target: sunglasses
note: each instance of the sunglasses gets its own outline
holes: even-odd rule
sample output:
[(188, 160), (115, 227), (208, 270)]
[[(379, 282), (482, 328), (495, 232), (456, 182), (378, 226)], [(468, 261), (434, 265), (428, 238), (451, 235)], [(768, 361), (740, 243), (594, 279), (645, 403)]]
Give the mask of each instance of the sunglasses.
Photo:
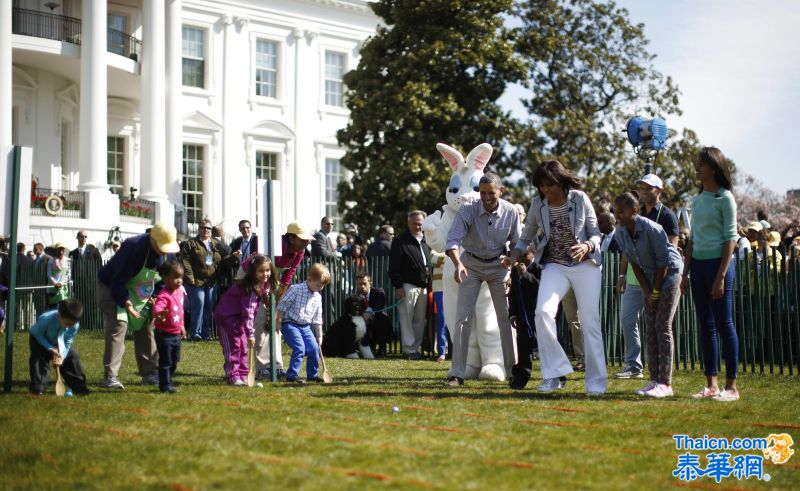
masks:
[(79, 235), (78, 238), (88, 238), (88, 236), (84, 235)]
[(204, 226), (200, 226), (199, 229), (202, 230), (210, 230), (211, 228), (212, 227)]

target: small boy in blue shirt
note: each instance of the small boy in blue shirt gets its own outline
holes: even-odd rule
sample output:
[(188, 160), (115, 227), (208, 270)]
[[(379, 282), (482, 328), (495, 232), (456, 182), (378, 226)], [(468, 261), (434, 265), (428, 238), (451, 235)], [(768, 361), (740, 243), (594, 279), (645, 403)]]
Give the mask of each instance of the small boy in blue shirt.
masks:
[(71, 345), (79, 329), (79, 323), (83, 313), (83, 307), (80, 301), (70, 297), (58, 303), (56, 310), (49, 311), (39, 316), (36, 322), (30, 329), (30, 357), (29, 362), (31, 382), (30, 390), (33, 394), (42, 395), (47, 387), (49, 380), (51, 362), (55, 366), (60, 366), (61, 375), (66, 385), (77, 395), (88, 395), (90, 391), (87, 386), (85, 373), (81, 364), (78, 352)]
[(277, 325), (292, 353), (285, 381), (301, 385), (306, 383), (299, 376), (303, 358), (307, 356), (306, 367), (307, 381), (322, 382), (318, 372), (320, 348), (322, 337), (322, 300), (319, 292), (330, 282), (330, 272), (325, 265), (315, 263), (309, 268), (307, 282), (291, 285), (277, 305)]

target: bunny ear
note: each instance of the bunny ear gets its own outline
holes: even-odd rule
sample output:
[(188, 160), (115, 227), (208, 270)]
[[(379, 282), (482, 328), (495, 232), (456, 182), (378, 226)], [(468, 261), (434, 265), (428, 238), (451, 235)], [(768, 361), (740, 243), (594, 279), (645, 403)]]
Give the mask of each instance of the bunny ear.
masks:
[(474, 164), (475, 169), (482, 171), (487, 164), (493, 152), (493, 149), (491, 145), (487, 143), (482, 143), (473, 149), (467, 156), (467, 164), (471, 166)]
[(461, 153), (455, 149), (443, 143), (437, 143), (436, 147), (442, 156), (447, 160), (451, 167), (452, 171), (457, 171), (459, 167), (464, 164), (464, 159)]

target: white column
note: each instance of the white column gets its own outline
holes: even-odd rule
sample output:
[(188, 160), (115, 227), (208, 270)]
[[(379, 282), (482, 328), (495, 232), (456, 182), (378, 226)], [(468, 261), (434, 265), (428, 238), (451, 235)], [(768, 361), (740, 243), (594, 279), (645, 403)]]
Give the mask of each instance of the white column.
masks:
[(108, 190), (106, 170), (107, 164), (107, 74), (106, 55), (107, 33), (107, 2), (99, 2), (83, 2), (83, 12), (81, 42), (80, 113), (79, 144), (80, 166), (80, 190), (91, 192)]
[(106, 59), (107, 37), (107, 6), (105, 1), (84, 1), (82, 5), (82, 15), (79, 126), (79, 159), (80, 181), (78, 189), (85, 192), (85, 218), (103, 227), (117, 224), (119, 220), (119, 200), (108, 190), (107, 173), (107, 66)]
[(12, 32), (12, 1), (0, 1), (0, 192), (3, 196), (0, 200), (0, 233), (8, 233), (11, 227), (12, 193), (12, 158), (11, 154), (12, 134), (12, 48), (11, 44)]
[(142, 92), (141, 106), (142, 126), (142, 144), (141, 161), (142, 171), (140, 197), (154, 201), (166, 201), (165, 185), (166, 159), (165, 134), (166, 100), (165, 93), (166, 85), (164, 73), (165, 67), (165, 10), (160, 0), (145, 0), (143, 4), (143, 43), (144, 49), (141, 70)]
[(166, 127), (166, 193), (170, 202), (177, 205), (182, 204), (182, 113), (181, 109), (182, 87), (182, 0), (169, 0), (166, 5), (166, 82), (167, 86)]
[(12, 143), (12, 43), (12, 1), (0, 1), (0, 148), (8, 148)]

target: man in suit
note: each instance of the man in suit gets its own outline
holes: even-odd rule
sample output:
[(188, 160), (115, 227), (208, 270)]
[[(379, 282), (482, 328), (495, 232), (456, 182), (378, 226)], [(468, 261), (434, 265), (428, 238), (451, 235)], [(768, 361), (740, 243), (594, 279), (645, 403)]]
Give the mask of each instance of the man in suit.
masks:
[(253, 254), (257, 254), (259, 250), (258, 236), (251, 232), (251, 224), (249, 220), (241, 220), (238, 225), (241, 236), (233, 240), (230, 245), (230, 254), (225, 260), (227, 265), (233, 270), (236, 277), (240, 277), (244, 275), (244, 271), (241, 267), (241, 263)]
[(390, 225), (383, 225), (380, 229), (379, 234), (375, 241), (367, 247), (366, 255), (368, 258), (382, 256), (388, 256), (390, 255), (392, 240), (394, 236), (394, 228)]
[(336, 247), (328, 236), (332, 229), (335, 221), (329, 215), (322, 218), (320, 226), (322, 227), (313, 236), (314, 240), (311, 244), (311, 255), (314, 257), (320, 257), (324, 258), (333, 257), (337, 257)]
[(371, 348), (377, 357), (384, 357), (386, 353), (386, 346), (390, 339), (392, 330), (390, 320), (386, 308), (386, 294), (382, 289), (372, 287), (370, 275), (365, 272), (361, 272), (356, 275), (356, 284), (357, 292), (365, 298), (366, 303), (364, 315), (366, 321), (368, 337), (371, 344)]
[(603, 212), (598, 215), (598, 228), (602, 234), (601, 243), (601, 252), (620, 253), (621, 251), (615, 239), (615, 230), (616, 218), (611, 212)]
[(102, 262), (102, 258), (98, 249), (91, 244), (87, 244), (87, 233), (83, 230), (81, 230), (77, 233), (78, 247), (69, 253), (69, 257), (71, 261), (93, 260), (99, 263)]
[(46, 252), (45, 254), (45, 248), (43, 243), (38, 242), (33, 245), (34, 259), (34, 263), (36, 267), (46, 267), (46, 266), (51, 258)]
[(17, 257), (18, 265), (29, 266), (33, 265), (33, 260), (26, 252), (26, 247), (24, 243), (21, 242), (17, 244)]
[(423, 338), (426, 323), (427, 303), (428, 266), (431, 262), (431, 250), (425, 241), (422, 224), (426, 215), (425, 211), (416, 210), (408, 213), (408, 229), (392, 242), (389, 263), (389, 276), (397, 298), (403, 302), (398, 308), (401, 332), (401, 340), (403, 353), (408, 359), (417, 360), (421, 358), (419, 351)]

